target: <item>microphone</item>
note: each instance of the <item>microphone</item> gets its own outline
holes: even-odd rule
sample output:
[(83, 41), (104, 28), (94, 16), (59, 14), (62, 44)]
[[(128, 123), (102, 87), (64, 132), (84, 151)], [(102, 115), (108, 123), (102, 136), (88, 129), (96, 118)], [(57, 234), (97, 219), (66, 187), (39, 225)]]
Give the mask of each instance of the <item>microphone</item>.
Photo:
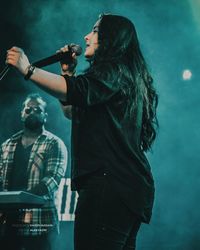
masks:
[(81, 55), (82, 51), (82, 48), (78, 45), (73, 44), (68, 46), (69, 47), (69, 51), (65, 52), (60, 52), (51, 56), (45, 58), (40, 60), (33, 63), (31, 64), (34, 66), (41, 68), (46, 66), (49, 65), (53, 64), (57, 62), (62, 61), (67, 64), (73, 62), (72, 54), (75, 53), (77, 57), (78, 56)]
[[(82, 49), (79, 45), (73, 44), (68, 46), (69, 50), (66, 52), (60, 52), (51, 56), (47, 57), (33, 63), (32, 64), (32, 65), (37, 67), (40, 68), (44, 67), (48, 65), (53, 64), (57, 62), (62, 61), (67, 64), (73, 62), (72, 54), (75, 53), (77, 57), (78, 56), (81, 55), (82, 51)], [(0, 82), (8, 72), (11, 67), (11, 65), (7, 64), (4, 69), (0, 72)]]

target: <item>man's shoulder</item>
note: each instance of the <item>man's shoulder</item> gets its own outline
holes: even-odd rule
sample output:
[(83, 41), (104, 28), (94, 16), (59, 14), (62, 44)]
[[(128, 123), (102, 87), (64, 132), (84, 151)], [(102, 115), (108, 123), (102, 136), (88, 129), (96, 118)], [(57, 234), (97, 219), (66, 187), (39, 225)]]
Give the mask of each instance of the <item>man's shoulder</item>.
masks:
[(49, 150), (55, 149), (53, 150), (58, 150), (64, 154), (67, 154), (67, 149), (64, 142), (63, 142), (61, 138), (60, 138), (54, 134), (46, 130), (44, 130), (42, 134), (37, 141), (37, 145), (41, 146), (42, 148), (44, 147)]
[(45, 129), (41, 136), (49, 143), (53, 143), (64, 144), (63, 140), (51, 132), (46, 130)]
[(21, 138), (23, 131), (21, 131), (23, 130), (19, 131), (16, 133), (12, 135), (12, 136), (2, 143), (2, 146), (5, 146), (9, 144), (14, 143), (20, 138)]

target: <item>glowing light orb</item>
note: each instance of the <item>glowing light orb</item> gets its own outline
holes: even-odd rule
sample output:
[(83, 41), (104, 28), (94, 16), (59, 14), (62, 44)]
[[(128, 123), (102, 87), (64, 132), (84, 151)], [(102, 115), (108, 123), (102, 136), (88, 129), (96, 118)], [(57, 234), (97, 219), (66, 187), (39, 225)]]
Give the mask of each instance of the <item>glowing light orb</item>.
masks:
[(192, 72), (188, 69), (186, 69), (185, 71), (184, 69), (182, 76), (183, 80), (190, 80), (192, 76)]

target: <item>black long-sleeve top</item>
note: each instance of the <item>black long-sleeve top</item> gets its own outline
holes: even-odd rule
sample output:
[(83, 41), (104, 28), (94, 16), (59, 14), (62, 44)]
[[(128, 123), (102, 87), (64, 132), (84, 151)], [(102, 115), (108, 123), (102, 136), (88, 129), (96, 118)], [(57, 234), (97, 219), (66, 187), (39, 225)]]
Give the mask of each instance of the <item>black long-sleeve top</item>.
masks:
[(147, 223), (150, 221), (154, 197), (154, 183), (149, 164), (140, 146), (140, 142), (142, 119), (142, 100), (138, 102), (133, 117), (126, 112), (127, 108), (127, 96), (118, 88), (113, 84), (96, 79), (92, 75), (87, 74), (74, 77), (65, 76), (67, 87), (67, 91), (66, 104), (73, 105), (72, 122), (72, 189), (78, 190), (81, 178), (86, 176), (99, 169), (104, 169), (107, 173), (107, 177), (114, 188), (121, 198), (133, 212), (141, 216), (143, 221)]

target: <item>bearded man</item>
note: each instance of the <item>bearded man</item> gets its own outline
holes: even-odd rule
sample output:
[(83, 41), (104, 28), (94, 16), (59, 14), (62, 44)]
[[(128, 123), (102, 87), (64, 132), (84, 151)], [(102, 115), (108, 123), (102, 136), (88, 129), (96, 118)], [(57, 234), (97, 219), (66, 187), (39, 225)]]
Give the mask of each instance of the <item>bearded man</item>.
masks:
[(21, 249), (30, 250), (52, 250), (56, 235), (59, 233), (59, 226), (57, 206), (59, 199), (57, 193), (60, 182), (65, 173), (67, 162), (67, 150), (62, 140), (53, 134), (44, 129), (47, 118), (46, 107), (46, 103), (40, 95), (36, 94), (30, 94), (25, 100), (22, 107), (21, 116), (21, 120), (23, 124), (23, 129), (4, 142), (0, 147), (0, 170), (1, 190), (5, 192), (10, 191), (24, 191), (41, 196), (46, 200), (45, 205), (40, 208), (35, 208), (27, 209), (27, 208), (3, 211), (0, 212), (0, 217), (1, 221), (0, 226), (0, 244), (4, 246), (4, 250), (8, 250), (13, 249), (17, 250)]

